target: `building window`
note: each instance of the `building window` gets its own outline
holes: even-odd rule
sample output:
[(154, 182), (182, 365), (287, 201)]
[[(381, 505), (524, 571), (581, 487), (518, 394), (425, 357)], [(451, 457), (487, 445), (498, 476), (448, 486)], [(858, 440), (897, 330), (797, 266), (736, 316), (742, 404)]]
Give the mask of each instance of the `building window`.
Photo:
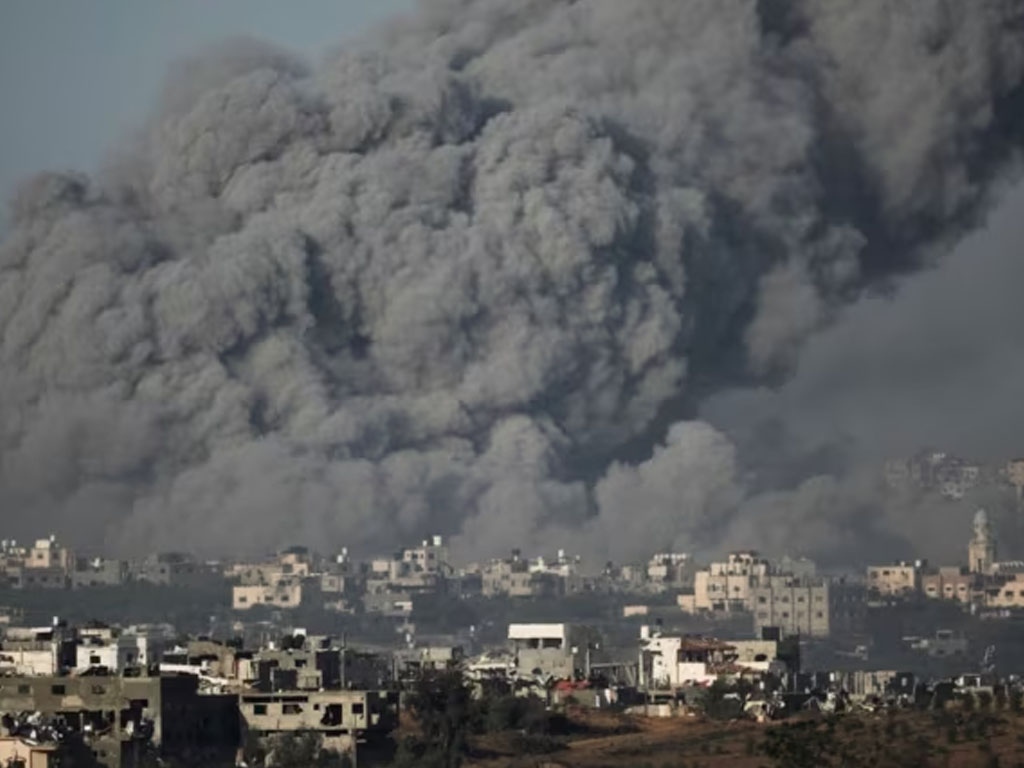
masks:
[(101, 695), (105, 694), (106, 690), (104, 686), (100, 685), (92, 685), (91, 692), (96, 695)]
[(757, 601), (761, 604), (765, 604), (767, 602), (765, 597), (763, 596), (759, 596)]
[(66, 691), (65, 685), (51, 685), (51, 693), (54, 695), (64, 695)]
[(353, 715), (362, 715), (364, 712), (364, 703), (353, 703), (351, 708)]
[(820, 618), (819, 619), (823, 618), (823, 612), (820, 611), (816, 613), (816, 618)]
[(782, 615), (782, 617), (788, 619), (789, 617), (789, 613), (787, 612), (783, 612)]
[(299, 704), (295, 703), (284, 703), (282, 706), (282, 714), (287, 715), (297, 715), (302, 713), (302, 708)]
[(31, 693), (31, 689), (30, 685), (24, 684), (20, 684), (22, 685), (18, 685), (18, 694), (24, 695)]
[(267, 715), (267, 704), (256, 704), (252, 706), (254, 715)]
[(797, 599), (797, 602), (801, 603), (805, 602), (805, 598), (803, 596), (799, 596)]
[(248, 602), (248, 599), (246, 595), (241, 595), (238, 597), (238, 601), (240, 604), (244, 604)]

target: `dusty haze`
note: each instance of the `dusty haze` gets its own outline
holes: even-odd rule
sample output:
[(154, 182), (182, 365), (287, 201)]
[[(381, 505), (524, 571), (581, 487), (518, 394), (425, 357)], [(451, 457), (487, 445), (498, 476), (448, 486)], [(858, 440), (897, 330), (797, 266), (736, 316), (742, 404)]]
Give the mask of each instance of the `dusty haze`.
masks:
[(176, 68), (142, 137), (97, 178), (49, 174), (27, 181), (12, 203), (11, 226), (0, 251), (0, 498), (4, 516), (25, 533), (51, 528), (88, 545), (104, 541), (121, 550), (182, 548), (212, 554), (252, 552), (292, 543), (370, 551), (435, 532), (452, 535), (460, 558), (561, 543), (594, 559), (632, 559), (669, 546), (701, 553), (743, 542), (835, 559), (898, 550), (906, 544), (905, 524), (872, 500), (871, 484), (846, 467), (839, 478), (809, 468), (778, 488), (748, 480), (747, 445), (694, 418), (700, 402), (728, 388), (790, 381), (807, 339), (863, 293), (937, 260), (975, 224), (991, 202), (989, 190), (1013, 171), (1023, 138), (1024, 0), (808, 2), (559, 0), (441, 0), (312, 69), (286, 53), (249, 40), (226, 44)]

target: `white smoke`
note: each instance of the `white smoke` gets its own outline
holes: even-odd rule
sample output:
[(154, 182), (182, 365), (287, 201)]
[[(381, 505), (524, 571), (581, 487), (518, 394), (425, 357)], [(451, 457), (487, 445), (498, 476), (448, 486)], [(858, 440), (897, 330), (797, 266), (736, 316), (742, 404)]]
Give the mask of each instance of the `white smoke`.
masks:
[(715, 547), (733, 525), (743, 492), (731, 445), (706, 425), (666, 423), (726, 383), (785, 371), (805, 338), (870, 281), (924, 263), (975, 219), (990, 182), (1019, 144), (1012, 120), (1024, 69), (1024, 1), (814, 2), (555, 0), (441, 0), (311, 71), (281, 52), (251, 43), (228, 45), (179, 68), (143, 138), (98, 180), (48, 174), (27, 183), (13, 203), (11, 229), (0, 251), (0, 503), (8, 517), (134, 548), (187, 547), (200, 551), (251, 551), (292, 542), (368, 549), (437, 531), (457, 535), (463, 553), (482, 554), (576, 538), (592, 553), (630, 559), (656, 546)]

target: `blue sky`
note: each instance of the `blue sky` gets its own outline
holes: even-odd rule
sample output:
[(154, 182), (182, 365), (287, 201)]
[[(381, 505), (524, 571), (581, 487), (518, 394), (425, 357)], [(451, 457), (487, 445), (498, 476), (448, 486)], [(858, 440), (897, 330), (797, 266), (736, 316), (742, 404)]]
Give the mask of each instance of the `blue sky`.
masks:
[(244, 35), (270, 40), (312, 58), (321, 55), (326, 49), (415, 4), (413, 0), (2, 0), (0, 9), (0, 197), (5, 205), (13, 186), (25, 175), (45, 169), (92, 169), (119, 140), (140, 123), (152, 106), (169, 63), (219, 39)]

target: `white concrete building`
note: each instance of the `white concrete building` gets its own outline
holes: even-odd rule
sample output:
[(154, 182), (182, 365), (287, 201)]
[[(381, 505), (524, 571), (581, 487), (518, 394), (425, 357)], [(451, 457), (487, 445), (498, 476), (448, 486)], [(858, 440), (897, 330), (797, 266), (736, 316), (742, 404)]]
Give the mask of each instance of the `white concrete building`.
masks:
[(513, 623), (508, 626), (508, 639), (514, 655), (517, 671), (524, 676), (533, 675), (558, 679), (572, 679), (577, 669), (576, 656), (582, 649), (573, 646), (573, 628), (567, 624), (544, 623), (528, 624)]
[(651, 632), (650, 627), (641, 627), (639, 662), (639, 683), (641, 688), (669, 690), (691, 685), (709, 685), (721, 675), (735, 671), (733, 665), (736, 655), (734, 646), (716, 639), (666, 636)]

